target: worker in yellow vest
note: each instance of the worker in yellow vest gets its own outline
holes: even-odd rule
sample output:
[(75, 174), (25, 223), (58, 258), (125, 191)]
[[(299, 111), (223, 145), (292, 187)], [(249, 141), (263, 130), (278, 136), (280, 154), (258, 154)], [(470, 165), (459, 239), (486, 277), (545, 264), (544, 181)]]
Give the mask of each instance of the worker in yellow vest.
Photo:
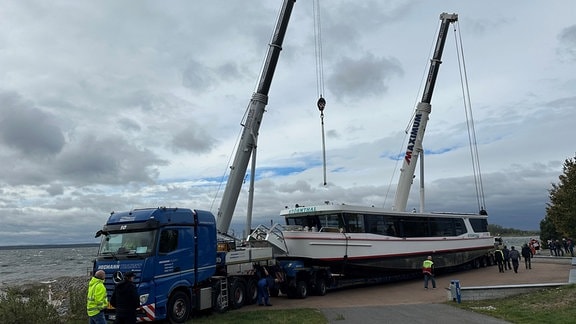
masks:
[(431, 281), (434, 289), (436, 288), (436, 283), (434, 278), (433, 267), (434, 263), (431, 256), (428, 256), (426, 260), (423, 263), (422, 267), (422, 271), (424, 275), (424, 288), (428, 290), (428, 282)]
[(102, 270), (98, 270), (91, 279), (89, 283), (87, 295), (87, 312), (89, 319), (89, 324), (106, 324), (105, 314), (104, 314), (103, 310), (107, 308), (108, 302), (106, 289), (104, 285), (105, 276), (105, 272)]

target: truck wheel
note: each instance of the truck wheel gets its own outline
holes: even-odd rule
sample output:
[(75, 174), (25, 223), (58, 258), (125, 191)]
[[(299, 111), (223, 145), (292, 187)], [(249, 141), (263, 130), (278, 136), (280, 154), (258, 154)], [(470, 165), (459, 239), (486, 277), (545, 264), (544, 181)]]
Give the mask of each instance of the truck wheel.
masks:
[(475, 269), (479, 269), (481, 267), (481, 263), (479, 259), (477, 258), (473, 260), (473, 268)]
[(183, 323), (187, 320), (190, 315), (190, 301), (188, 295), (182, 292), (178, 291), (173, 294), (170, 298), (168, 304), (168, 317), (169, 323)]
[(244, 305), (246, 297), (246, 288), (245, 290), (246, 285), (242, 279), (239, 278), (232, 281), (230, 293), (229, 298), (230, 298), (229, 302), (232, 308), (235, 309), (241, 308)]
[(322, 296), (326, 295), (327, 290), (326, 281), (324, 278), (318, 278), (316, 282), (314, 291), (316, 295)]
[(307, 285), (305, 281), (299, 281), (297, 282), (296, 291), (296, 297), (302, 299), (306, 298), (308, 294), (308, 290)]
[(257, 293), (257, 283), (256, 279), (252, 278), (250, 279), (249, 279), (247, 283), (245, 303), (246, 305), (250, 305), (256, 303), (258, 291)]

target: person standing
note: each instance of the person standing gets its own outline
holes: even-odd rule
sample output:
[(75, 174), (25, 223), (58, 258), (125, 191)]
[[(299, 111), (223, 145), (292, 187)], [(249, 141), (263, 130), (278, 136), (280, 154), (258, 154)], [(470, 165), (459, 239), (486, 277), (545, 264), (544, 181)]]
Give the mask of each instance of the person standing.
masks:
[(117, 284), (111, 297), (110, 303), (116, 310), (116, 318), (113, 324), (132, 324), (136, 323), (136, 311), (140, 304), (139, 298), (136, 287), (133, 282), (135, 275), (132, 271), (129, 271), (124, 274), (124, 280)]
[(521, 254), (524, 259), (526, 269), (531, 269), (531, 264), (532, 252), (528, 244), (524, 244), (521, 251)]
[(502, 250), (498, 249), (496, 249), (494, 256), (496, 262), (500, 273), (504, 273), (504, 254)]
[(507, 246), (504, 246), (503, 252), (504, 256), (504, 269), (507, 270), (512, 270), (512, 268), (510, 260), (510, 251)]
[(510, 258), (512, 262), (513, 268), (515, 273), (518, 273), (519, 262), (520, 258), (520, 253), (516, 250), (514, 246), (512, 246), (510, 252)]
[(269, 300), (269, 288), (273, 287), (275, 283), (275, 279), (271, 277), (266, 267), (262, 267), (262, 271), (261, 276), (257, 283), (257, 300), (259, 307), (264, 305), (268, 306), (272, 306)]
[(106, 324), (105, 316), (103, 310), (107, 308), (108, 302), (107, 298), (106, 289), (104, 285), (105, 276), (105, 272), (102, 270), (98, 270), (91, 279), (88, 286), (87, 297), (87, 314), (89, 318), (89, 324)]
[(424, 288), (428, 290), (428, 282), (431, 281), (432, 283), (433, 288), (436, 288), (436, 283), (434, 277), (433, 268), (434, 270), (434, 263), (431, 256), (428, 256), (426, 260), (423, 261), (422, 270), (422, 271), (424, 275)]

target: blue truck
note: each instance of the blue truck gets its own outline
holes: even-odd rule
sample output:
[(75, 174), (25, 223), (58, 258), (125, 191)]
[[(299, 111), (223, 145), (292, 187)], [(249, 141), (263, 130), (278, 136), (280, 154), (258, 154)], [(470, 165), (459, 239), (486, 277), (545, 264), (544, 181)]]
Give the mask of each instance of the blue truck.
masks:
[[(139, 209), (111, 214), (106, 223), (97, 235), (102, 237), (101, 243), (94, 265), (93, 271), (104, 270), (106, 274), (105, 284), (109, 298), (116, 284), (122, 280), (124, 273), (131, 271), (135, 273), (135, 280), (141, 304), (137, 316), (139, 321), (167, 320), (172, 323), (184, 323), (194, 311), (209, 310), (220, 312), (256, 302), (258, 273), (262, 266), (275, 267), (271, 248), (245, 247), (236, 246), (236, 240), (217, 233), (215, 216), (209, 211), (163, 207), (158, 208)], [(110, 307), (105, 313), (108, 320), (114, 320), (115, 315), (114, 309)]]

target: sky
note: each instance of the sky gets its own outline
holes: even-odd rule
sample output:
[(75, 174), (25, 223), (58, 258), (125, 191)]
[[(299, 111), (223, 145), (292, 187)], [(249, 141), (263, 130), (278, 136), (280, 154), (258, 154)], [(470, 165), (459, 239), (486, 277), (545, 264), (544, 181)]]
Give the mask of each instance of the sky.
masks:
[[(331, 203), (392, 208), (405, 142), (405, 132), (421, 94), (442, 12), (458, 13), (458, 23), (450, 28), (432, 100), (432, 110), (424, 139), (426, 211), (478, 212), (460, 72), (464, 70), (474, 122), (484, 197), (490, 224), (535, 231), (543, 218), (552, 183), (557, 183), (564, 160), (575, 157), (576, 149), (569, 142), (576, 134), (576, 2), (569, 0), (547, 1), (525, 0), (497, 1), (332, 0), (319, 2), (321, 33), (315, 33), (313, 1), (299, 0), (294, 6), (259, 133), (252, 224), (284, 223), (278, 213), (287, 206)], [(162, 206), (210, 210), (216, 215), (246, 111), (256, 87), (282, 1), (263, 0), (241, 1), (142, 1), (0, 0), (0, 245), (97, 242), (93, 234), (102, 227), (111, 212)], [(247, 177), (241, 190), (230, 231), (239, 237), (245, 227), (249, 181)], [(321, 93), (326, 100), (324, 124), (327, 185), (323, 185), (323, 152), (321, 118), (315, 103)], [(407, 209), (417, 208), (420, 176), (417, 172)], [(316, 36), (321, 37), (321, 79), (318, 75)], [(464, 64), (458, 64), (457, 48), (462, 50)]]

